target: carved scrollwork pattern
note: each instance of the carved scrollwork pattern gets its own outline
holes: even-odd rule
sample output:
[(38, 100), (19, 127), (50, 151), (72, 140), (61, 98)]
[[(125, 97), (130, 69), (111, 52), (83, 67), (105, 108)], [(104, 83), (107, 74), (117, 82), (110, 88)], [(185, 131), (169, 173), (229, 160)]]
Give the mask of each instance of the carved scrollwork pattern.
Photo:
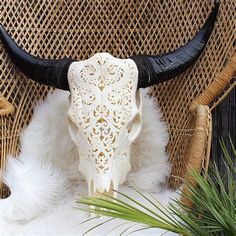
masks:
[[(119, 182), (119, 180), (114, 180), (113, 175), (117, 176), (122, 175), (123, 171), (125, 176), (129, 167), (129, 160), (130, 144), (123, 147), (119, 141), (123, 139), (121, 135), (128, 136), (127, 125), (138, 111), (136, 104), (137, 74), (137, 70), (136, 66), (132, 60), (128, 59), (121, 60), (113, 57), (109, 54), (105, 53), (99, 53), (85, 61), (79, 62), (75, 62), (71, 65), (68, 76), (71, 93), (71, 101), (70, 108), (68, 113), (69, 117), (76, 127), (80, 132), (74, 132), (80, 136), (72, 138), (84, 141), (79, 144), (80, 159), (81, 157), (80, 169), (89, 183), (92, 179), (96, 189), (103, 191), (110, 188), (111, 181)], [(117, 158), (120, 164), (116, 164), (119, 172), (114, 174), (114, 162)], [(107, 181), (104, 183), (104, 176), (106, 176)], [(122, 170), (118, 165), (123, 165)]]

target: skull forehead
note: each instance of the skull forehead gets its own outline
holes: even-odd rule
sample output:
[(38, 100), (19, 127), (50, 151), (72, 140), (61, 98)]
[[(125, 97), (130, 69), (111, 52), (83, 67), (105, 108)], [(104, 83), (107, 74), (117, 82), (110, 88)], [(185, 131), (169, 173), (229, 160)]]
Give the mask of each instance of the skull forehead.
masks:
[[(124, 73), (129, 73), (131, 66), (136, 68), (136, 64), (130, 59), (121, 59), (113, 57), (110, 53), (97, 53), (86, 60), (72, 63), (68, 75), (69, 83), (71, 82), (70, 77), (71, 79), (71, 75), (75, 81), (77, 78), (77, 83), (81, 83), (86, 82), (88, 87), (89, 84), (100, 88), (101, 90), (105, 87), (116, 83), (120, 81), (124, 75)], [(126, 80), (121, 81), (124, 83)]]

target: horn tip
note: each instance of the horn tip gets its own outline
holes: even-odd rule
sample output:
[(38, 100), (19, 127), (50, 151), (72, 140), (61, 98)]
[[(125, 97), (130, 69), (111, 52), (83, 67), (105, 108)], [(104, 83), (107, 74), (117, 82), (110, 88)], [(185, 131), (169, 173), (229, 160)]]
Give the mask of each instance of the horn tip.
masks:
[(221, 1), (220, 0), (215, 0), (215, 7), (217, 5), (218, 7), (221, 3)]
[(213, 11), (215, 11), (217, 13), (219, 9), (221, 2), (220, 0), (215, 0), (214, 4), (214, 8)]

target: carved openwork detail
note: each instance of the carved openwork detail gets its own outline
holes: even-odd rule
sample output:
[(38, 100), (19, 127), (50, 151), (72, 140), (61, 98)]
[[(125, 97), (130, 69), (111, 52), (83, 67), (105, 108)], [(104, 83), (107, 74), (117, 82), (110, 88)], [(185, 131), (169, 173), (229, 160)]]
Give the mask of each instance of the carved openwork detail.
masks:
[[(94, 187), (91, 191), (109, 191), (111, 185), (116, 187), (125, 180), (127, 173), (130, 169), (130, 146), (132, 142), (137, 136), (141, 128), (141, 116), (140, 112), (141, 102), (137, 89), (138, 73), (135, 63), (130, 59), (118, 59), (113, 57), (107, 53), (98, 53), (89, 59), (81, 62), (75, 62), (71, 65), (68, 76), (71, 93), (71, 101), (70, 108), (68, 112), (69, 120), (69, 128), (71, 136), (79, 148), (80, 158), (80, 170), (84, 175), (90, 186)], [(132, 125), (137, 122), (139, 125)]]

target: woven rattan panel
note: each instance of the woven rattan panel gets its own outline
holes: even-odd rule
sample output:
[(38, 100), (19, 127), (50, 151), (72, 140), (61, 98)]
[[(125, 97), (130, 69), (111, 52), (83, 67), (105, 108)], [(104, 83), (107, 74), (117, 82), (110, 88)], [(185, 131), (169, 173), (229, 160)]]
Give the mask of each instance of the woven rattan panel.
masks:
[[(174, 49), (185, 43), (192, 38), (202, 25), (210, 12), (213, 5), (214, 0), (129, 0), (44, 0), (0, 0), (0, 21), (18, 44), (31, 53), (46, 58), (60, 58), (68, 56), (78, 60), (87, 58), (97, 52), (107, 51), (117, 57), (125, 58), (130, 55), (143, 53), (150, 54), (164, 53)], [(188, 109), (188, 105), (192, 99), (199, 95), (221, 70), (226, 60), (233, 52), (233, 42), (235, 38), (235, 17), (236, 7), (235, 0), (224, 0), (221, 5), (219, 18), (216, 27), (205, 51), (194, 67), (175, 80), (152, 88), (152, 93), (157, 99), (169, 128), (170, 138), (168, 149), (173, 167), (172, 175), (183, 177), (187, 161), (185, 154), (192, 131), (191, 116)], [(16, 154), (19, 150), (19, 136), (23, 128), (27, 125), (31, 118), (33, 106), (38, 99), (45, 96), (49, 91), (49, 89), (28, 80), (13, 66), (0, 44), (0, 93), (15, 105), (16, 111), (14, 115), (0, 119), (0, 135), (1, 139), (0, 146), (2, 166), (8, 153)], [(178, 182), (171, 178), (171, 187), (177, 186)]]

